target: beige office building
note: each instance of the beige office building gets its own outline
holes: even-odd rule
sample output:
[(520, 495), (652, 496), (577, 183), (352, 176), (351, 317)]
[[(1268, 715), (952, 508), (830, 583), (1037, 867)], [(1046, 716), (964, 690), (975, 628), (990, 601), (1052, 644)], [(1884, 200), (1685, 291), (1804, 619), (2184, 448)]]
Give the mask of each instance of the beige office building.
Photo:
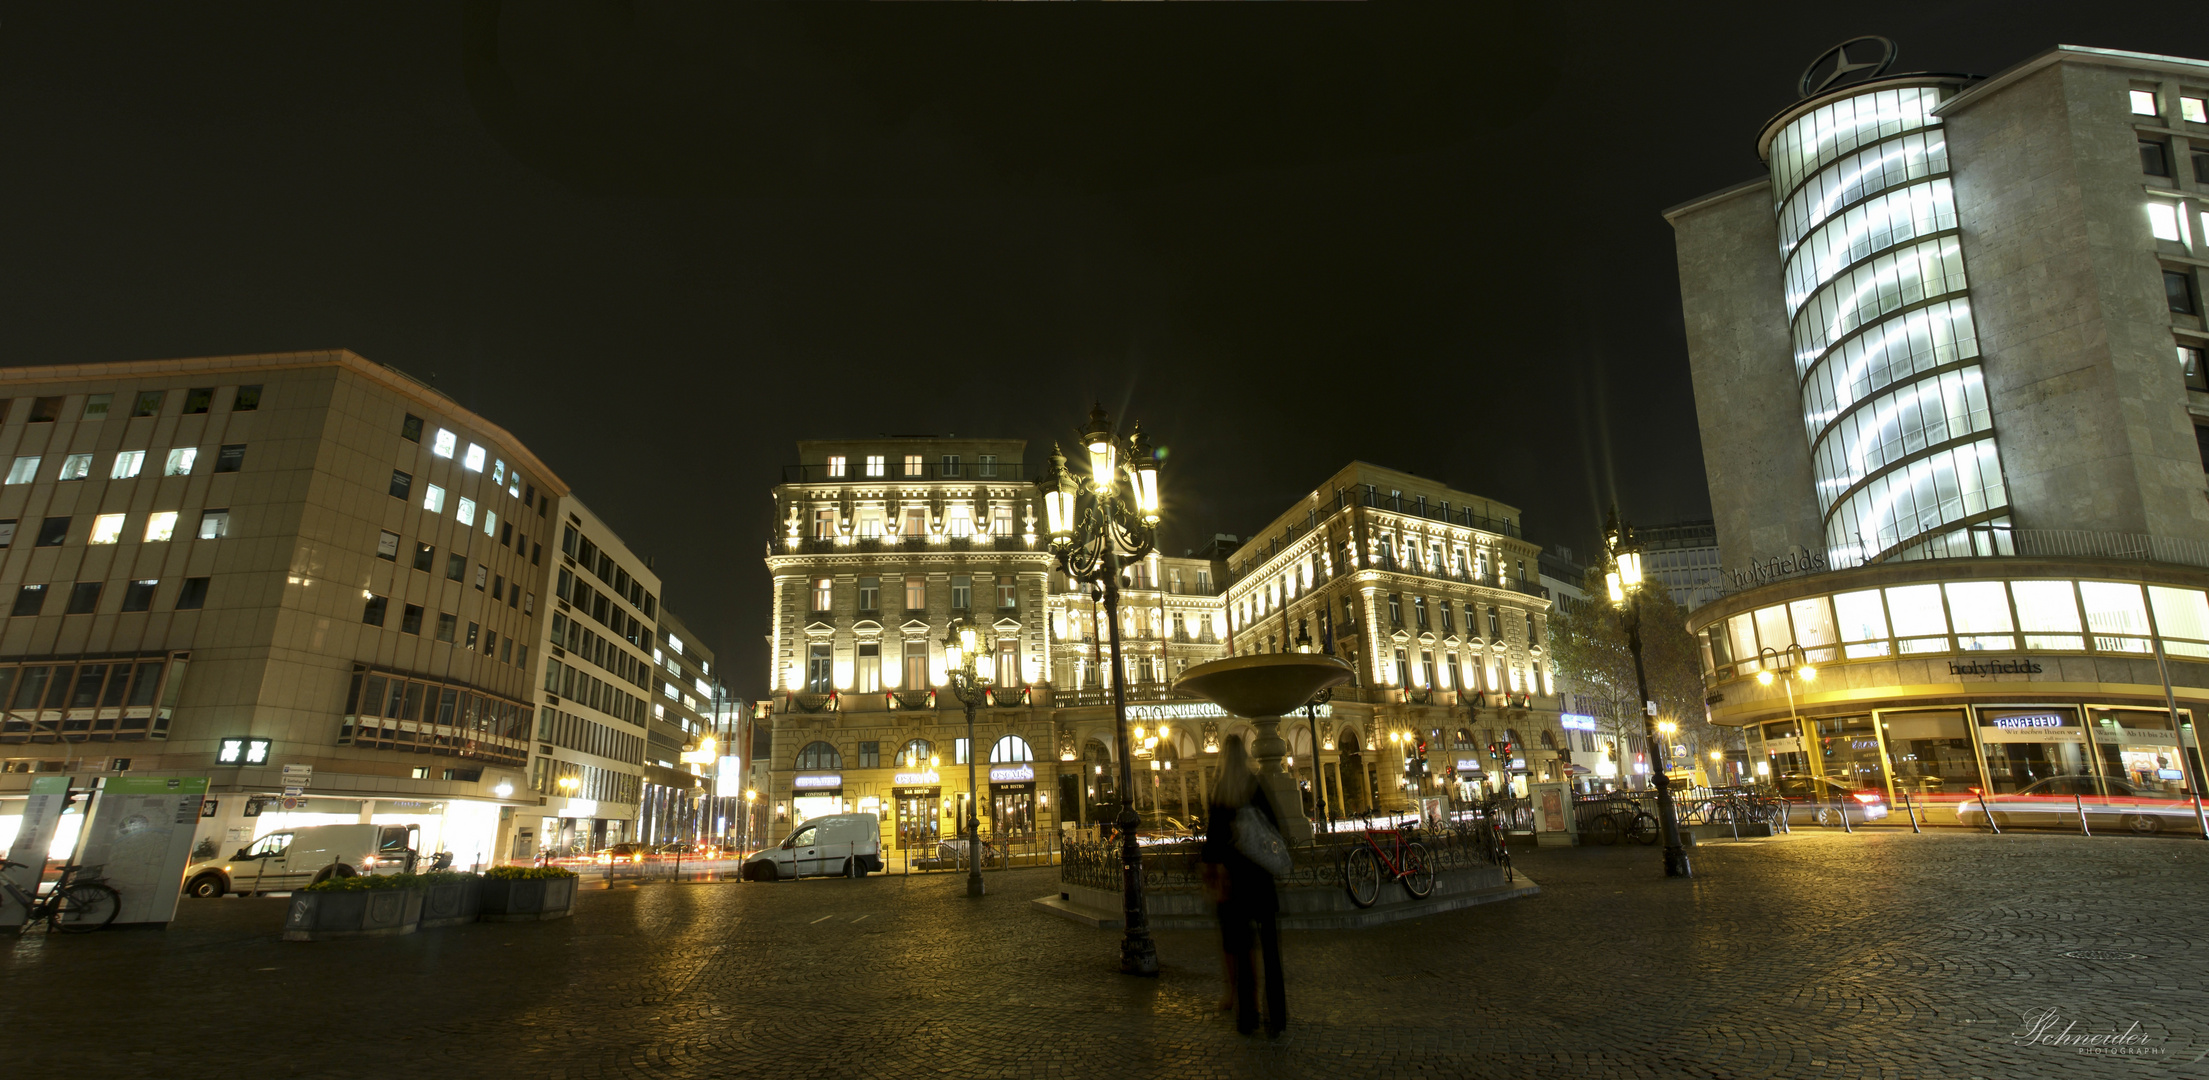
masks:
[(35, 774), (209, 776), (213, 783), (201, 839), (230, 846), (282, 826), (357, 821), (421, 823), (425, 841), (470, 865), (496, 856), (504, 820), (538, 800), (527, 788), (537, 710), (530, 674), (542, 651), (535, 628), (550, 591), (551, 505), (566, 496), (565, 484), (507, 432), (415, 379), (345, 351), (0, 369), (0, 606), (0, 832), (10, 832)]

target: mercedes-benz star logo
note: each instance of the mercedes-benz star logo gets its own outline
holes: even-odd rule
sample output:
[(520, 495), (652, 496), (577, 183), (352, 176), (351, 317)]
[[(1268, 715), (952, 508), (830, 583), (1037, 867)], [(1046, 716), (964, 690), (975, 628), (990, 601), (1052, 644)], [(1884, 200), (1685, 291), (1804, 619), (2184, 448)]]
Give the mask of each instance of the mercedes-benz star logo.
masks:
[(1882, 36), (1868, 35), (1847, 40), (1821, 54), (1803, 73), (1799, 85), (1803, 98), (1815, 96), (1837, 85), (1844, 85), (1868, 81), (1886, 72), (1897, 58), (1898, 50), (1894, 42)]

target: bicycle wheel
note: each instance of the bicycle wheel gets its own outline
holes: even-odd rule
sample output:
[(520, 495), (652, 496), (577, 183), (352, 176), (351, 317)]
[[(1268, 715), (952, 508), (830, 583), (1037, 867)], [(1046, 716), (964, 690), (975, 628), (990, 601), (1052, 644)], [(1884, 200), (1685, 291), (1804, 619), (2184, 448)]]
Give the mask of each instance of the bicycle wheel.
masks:
[(1637, 844), (1648, 845), (1656, 842), (1658, 833), (1655, 817), (1646, 812), (1638, 812), (1627, 826), (1627, 835)]
[(1361, 908), (1371, 907), (1377, 900), (1381, 881), (1381, 873), (1378, 861), (1369, 847), (1360, 847), (1351, 850), (1344, 858), (1343, 873), (1346, 888), (1354, 904)]
[(1591, 823), (1589, 833), (1599, 843), (1606, 846), (1615, 845), (1620, 838), (1621, 826), (1617, 815), (1608, 813), (1597, 816)]
[(120, 897), (115, 889), (99, 882), (81, 882), (67, 886), (49, 914), (50, 926), (63, 932), (80, 933), (101, 929), (114, 922), (120, 911)]
[(1415, 900), (1429, 896), (1434, 887), (1435, 873), (1431, 857), (1423, 845), (1415, 842), (1406, 846), (1402, 880), (1407, 891)]

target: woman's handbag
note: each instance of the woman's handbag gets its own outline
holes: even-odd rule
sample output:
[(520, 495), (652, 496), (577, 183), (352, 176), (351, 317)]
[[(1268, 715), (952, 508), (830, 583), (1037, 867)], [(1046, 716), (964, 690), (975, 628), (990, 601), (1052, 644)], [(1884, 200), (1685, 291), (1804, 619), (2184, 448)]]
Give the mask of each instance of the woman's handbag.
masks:
[[(1286, 876), (1292, 867), (1292, 859), (1286, 842), (1267, 815), (1253, 802), (1237, 810), (1232, 826), (1234, 845), (1238, 852), (1277, 879)], [(1265, 798), (1263, 791), (1256, 793), (1255, 798)]]

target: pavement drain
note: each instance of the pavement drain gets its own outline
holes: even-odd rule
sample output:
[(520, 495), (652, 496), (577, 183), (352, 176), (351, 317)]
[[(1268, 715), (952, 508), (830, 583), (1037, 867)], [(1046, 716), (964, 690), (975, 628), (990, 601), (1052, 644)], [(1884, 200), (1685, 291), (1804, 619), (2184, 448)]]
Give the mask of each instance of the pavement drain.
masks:
[(2086, 960), (2135, 960), (2150, 959), (2147, 955), (2125, 951), (2094, 949), (2077, 949), (2063, 952), (2061, 956), (2068, 958)]

